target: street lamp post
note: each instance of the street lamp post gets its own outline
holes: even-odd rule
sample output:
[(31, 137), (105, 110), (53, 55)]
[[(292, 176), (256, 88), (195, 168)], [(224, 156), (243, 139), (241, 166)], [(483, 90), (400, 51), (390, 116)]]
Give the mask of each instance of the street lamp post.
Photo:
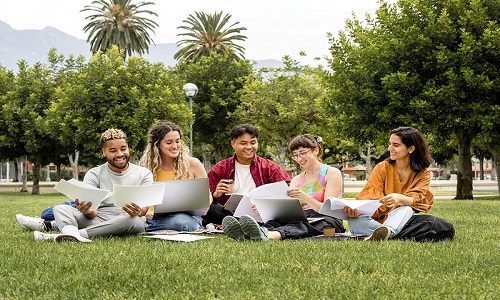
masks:
[[(189, 99), (189, 104), (190, 110), (192, 113), (192, 99), (197, 95), (198, 91), (198, 89), (196, 85), (192, 83), (188, 83), (183, 86), (184, 90), (188, 99)], [(191, 122), (190, 125), (190, 154), (193, 155), (193, 140), (192, 136), (193, 128), (193, 122)]]

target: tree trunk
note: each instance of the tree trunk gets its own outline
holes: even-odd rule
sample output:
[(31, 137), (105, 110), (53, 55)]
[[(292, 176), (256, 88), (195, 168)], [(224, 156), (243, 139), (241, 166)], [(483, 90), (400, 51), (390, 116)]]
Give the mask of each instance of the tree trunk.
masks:
[(479, 160), (479, 168), (480, 180), (484, 180), (484, 157), (480, 157)]
[(362, 147), (358, 148), (358, 154), (359, 154), (361, 158), (365, 160), (366, 168), (366, 179), (368, 179), (370, 175), (372, 169), (371, 160), (372, 158), (379, 159), (380, 157), (383, 153), (379, 155), (373, 155), (372, 153), (372, 149), (371, 145), (368, 145), (366, 149), (366, 156), (363, 152), (361, 148)]
[(33, 163), (33, 170), (32, 168), (33, 174), (33, 179), (32, 194), (40, 194), (40, 190), (39, 183), (40, 179), (41, 161), (40, 157), (35, 157), (35, 161)]
[(77, 180), (79, 179), (78, 169), (79, 151), (77, 150), (75, 150), (74, 156), (74, 160), (72, 154), (68, 154), (69, 159), (71, 167), (72, 167), (73, 178)]
[(22, 186), (20, 192), (28, 192), (27, 183), (27, 176), (28, 172), (27, 167), (27, 157), (25, 156), (23, 157), (22, 157), (20, 161), (21, 173)]
[(457, 182), (457, 186), (456, 195), (454, 199), (458, 200), (461, 199), (468, 199), (472, 200), (473, 198), (472, 166), (471, 157), (471, 142), (472, 138), (470, 134), (467, 130), (463, 129), (459, 129), (457, 133), (458, 141), (458, 161)]
[(280, 149), (280, 153), (277, 155), (267, 150), (266, 149), (266, 153), (282, 168), (280, 169), (286, 170), (286, 152), (287, 146), (280, 146), (279, 149)]
[[(496, 174), (500, 174), (500, 153), (492, 153), (493, 155), (493, 167), (495, 171)], [(500, 176), (496, 176), (498, 189), (498, 190), (500, 194)], [(493, 176), (492, 174), (492, 178), (493, 180)]]
[(14, 174), (15, 174), (13, 179), (11, 180), (14, 182), (19, 182), (21, 178), (21, 171), (18, 169), (20, 169), (20, 165), (19, 163), (20, 159), (19, 158), (16, 158), (15, 162), (14, 160)]

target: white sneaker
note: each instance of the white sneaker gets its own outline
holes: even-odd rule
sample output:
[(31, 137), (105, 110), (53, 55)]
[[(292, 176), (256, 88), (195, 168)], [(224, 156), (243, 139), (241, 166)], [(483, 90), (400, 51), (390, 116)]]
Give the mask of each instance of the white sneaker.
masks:
[(19, 225), (23, 230), (38, 231), (45, 231), (45, 229), (44, 220), (39, 217), (31, 217), (25, 216), (21, 214), (16, 214), (16, 218)]
[(88, 243), (93, 241), (92, 240), (85, 238), (80, 235), (72, 234), (60, 234), (56, 236), (54, 240), (56, 243), (65, 242), (84, 242)]
[(50, 240), (54, 240), (59, 234), (53, 234), (45, 233), (38, 231), (34, 231), (34, 239), (38, 241)]

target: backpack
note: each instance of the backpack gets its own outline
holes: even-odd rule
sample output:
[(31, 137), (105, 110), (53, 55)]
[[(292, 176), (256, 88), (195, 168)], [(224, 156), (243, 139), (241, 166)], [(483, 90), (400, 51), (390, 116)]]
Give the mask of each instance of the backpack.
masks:
[(455, 232), (454, 226), (446, 220), (430, 215), (413, 215), (403, 228), (393, 239), (406, 240), (413, 240), (417, 242), (433, 242), (453, 239)]

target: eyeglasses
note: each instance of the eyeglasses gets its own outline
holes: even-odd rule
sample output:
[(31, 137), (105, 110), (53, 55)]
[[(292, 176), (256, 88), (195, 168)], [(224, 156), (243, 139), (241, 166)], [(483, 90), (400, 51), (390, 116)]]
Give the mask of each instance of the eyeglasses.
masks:
[(307, 154), (308, 153), (312, 150), (310, 148), (310, 150), (303, 152), (301, 152), (297, 154), (293, 154), (292, 157), (295, 161), (296, 160), (300, 158), (304, 158)]

